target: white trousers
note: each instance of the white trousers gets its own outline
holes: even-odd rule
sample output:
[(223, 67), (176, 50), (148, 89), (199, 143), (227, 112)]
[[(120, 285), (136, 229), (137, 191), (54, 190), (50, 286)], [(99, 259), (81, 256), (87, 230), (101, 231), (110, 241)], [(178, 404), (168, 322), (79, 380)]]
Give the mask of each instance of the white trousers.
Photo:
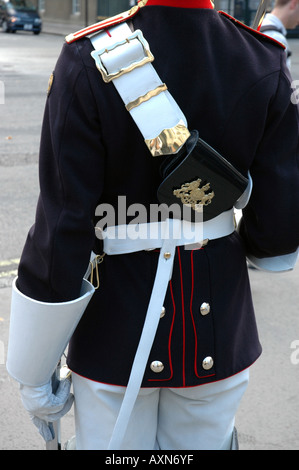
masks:
[[(231, 446), (235, 417), (240, 401), (247, 387), (249, 379), (249, 369), (224, 380), (200, 386), (187, 388), (142, 388), (136, 401), (121, 450), (229, 450)], [(107, 449), (125, 391), (125, 387), (113, 386), (91, 381), (73, 373), (73, 383), (75, 398), (76, 450), (103, 450)]]

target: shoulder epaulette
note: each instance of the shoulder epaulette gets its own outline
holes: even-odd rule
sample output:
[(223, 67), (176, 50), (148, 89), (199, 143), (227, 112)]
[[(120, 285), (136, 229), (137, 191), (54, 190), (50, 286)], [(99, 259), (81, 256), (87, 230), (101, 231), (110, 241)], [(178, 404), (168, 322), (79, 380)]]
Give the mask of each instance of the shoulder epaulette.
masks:
[(220, 14), (226, 17), (233, 22), (238, 26), (245, 29), (246, 30), (258, 38), (266, 41), (276, 45), (282, 48), (283, 49), (285, 49), (285, 45), (278, 41), (248, 26), (243, 23), (225, 12), (221, 11), (219, 11)]
[(106, 19), (102, 21), (89, 26), (78, 31), (74, 33), (72, 33), (65, 37), (66, 42), (69, 44), (74, 42), (84, 37), (116, 25), (126, 21), (134, 17), (138, 13), (142, 6), (136, 5), (129, 10), (112, 17)]

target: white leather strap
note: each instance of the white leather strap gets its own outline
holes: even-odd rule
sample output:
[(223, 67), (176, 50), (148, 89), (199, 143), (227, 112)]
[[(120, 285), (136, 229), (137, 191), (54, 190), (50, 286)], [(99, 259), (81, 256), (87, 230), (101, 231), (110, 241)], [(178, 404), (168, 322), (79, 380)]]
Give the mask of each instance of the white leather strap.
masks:
[[(95, 60), (98, 68), (101, 63), (109, 74), (112, 74), (127, 67), (131, 64), (142, 60), (145, 56), (144, 49), (139, 41), (135, 36), (131, 40), (132, 32), (126, 22), (110, 28), (109, 33), (105, 31), (94, 36), (90, 39), (95, 49), (91, 54)], [(180, 123), (187, 128), (187, 122), (184, 114), (168, 91), (166, 90), (137, 106), (129, 111), (145, 140), (155, 139), (163, 130), (172, 128)], [(113, 83), (126, 106), (155, 89), (162, 86), (163, 83), (150, 62), (142, 66), (136, 68), (130, 72), (113, 79)], [(116, 45), (129, 38), (127, 42), (118, 46)]]
[(253, 183), (252, 178), (249, 171), (248, 172), (248, 182), (246, 190), (243, 193), (239, 198), (234, 205), (234, 206), (237, 210), (241, 210), (245, 208), (249, 201), (252, 191), (253, 187)]
[(162, 247), (165, 239), (176, 237), (175, 242), (177, 246), (186, 246), (199, 243), (206, 239), (213, 240), (230, 234), (235, 230), (234, 221), (234, 210), (231, 209), (208, 221), (203, 223), (191, 223), (185, 220), (173, 219), (170, 226), (169, 219), (162, 222), (155, 222), (139, 224), (120, 225), (106, 228), (102, 233), (104, 241), (104, 252), (109, 255), (129, 253), (144, 250), (149, 250)]
[[(103, 67), (109, 75), (126, 68), (131, 64), (142, 61), (146, 55), (143, 45), (137, 38), (141, 35), (149, 50), (149, 45), (142, 35), (141, 31), (132, 32), (127, 23), (122, 23), (107, 30), (99, 33), (89, 38), (95, 50), (91, 54), (95, 61), (98, 68)], [(154, 140), (164, 131), (179, 126), (188, 127), (186, 117), (167, 89), (154, 96), (143, 101), (137, 106), (129, 110), (130, 114), (146, 141)], [(163, 83), (152, 64), (149, 62), (112, 80), (126, 107), (141, 97), (145, 97), (154, 90), (163, 87)], [(245, 207), (250, 197), (252, 189), (252, 180), (249, 173), (249, 180), (247, 188), (235, 205), (238, 210)], [(180, 147), (172, 148), (168, 151), (164, 149), (164, 154), (170, 153), (175, 154)]]
[(161, 249), (155, 280), (141, 336), (134, 360), (126, 390), (122, 404), (114, 429), (108, 448), (110, 450), (115, 450), (120, 449), (127, 427), (142, 381), (145, 369), (159, 323), (161, 310), (163, 305), (168, 284), (171, 276), (175, 254), (176, 244), (174, 239), (165, 239)]

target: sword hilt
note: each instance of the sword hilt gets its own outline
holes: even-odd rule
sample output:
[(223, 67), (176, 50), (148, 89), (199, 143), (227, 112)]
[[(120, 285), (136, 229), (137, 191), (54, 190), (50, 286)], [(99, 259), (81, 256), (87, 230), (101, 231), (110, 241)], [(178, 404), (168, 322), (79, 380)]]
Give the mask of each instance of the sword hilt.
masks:
[(271, 0), (261, 0), (256, 13), (252, 26), (253, 29), (258, 30), (260, 30), (259, 29), (269, 6), (271, 2)]
[[(61, 428), (60, 424), (60, 420), (57, 420), (56, 422), (50, 423), (53, 428), (54, 434), (54, 439), (46, 443), (46, 450), (61, 450), (61, 441), (60, 428)], [(56, 393), (57, 389), (58, 388), (60, 379), (61, 361), (59, 361), (55, 371), (52, 376), (52, 387), (53, 393)]]

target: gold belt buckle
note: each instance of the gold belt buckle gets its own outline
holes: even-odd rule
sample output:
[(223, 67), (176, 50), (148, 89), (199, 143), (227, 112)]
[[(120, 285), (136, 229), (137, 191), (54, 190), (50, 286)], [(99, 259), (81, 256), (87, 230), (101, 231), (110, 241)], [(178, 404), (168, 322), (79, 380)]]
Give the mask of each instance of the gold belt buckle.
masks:
[[(97, 67), (100, 72), (105, 83), (108, 83), (116, 78), (121, 76), (126, 73), (128, 73), (135, 69), (135, 68), (140, 67), (154, 60), (154, 57), (151, 52), (148, 43), (140, 30), (136, 30), (133, 34), (129, 36), (125, 39), (115, 43), (100, 50), (94, 51), (91, 54), (95, 61)], [(115, 72), (109, 73), (105, 67), (102, 58), (103, 54), (108, 53), (116, 48), (129, 43), (132, 39), (137, 39), (143, 47), (144, 54), (144, 58), (140, 60), (134, 62), (127, 66), (122, 68)]]

